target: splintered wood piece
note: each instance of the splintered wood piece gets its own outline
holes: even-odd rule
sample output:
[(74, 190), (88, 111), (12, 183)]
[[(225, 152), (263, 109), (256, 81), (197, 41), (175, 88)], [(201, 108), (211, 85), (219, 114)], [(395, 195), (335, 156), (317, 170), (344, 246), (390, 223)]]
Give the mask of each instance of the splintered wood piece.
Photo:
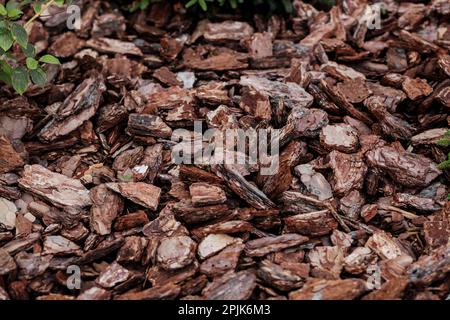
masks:
[(92, 202), (89, 195), (89, 191), (83, 186), (79, 180), (69, 178), (65, 176), (51, 171), (39, 165), (26, 165), (21, 177), (18, 181), (20, 186), (29, 192), (50, 201), (54, 205), (58, 207), (83, 207), (90, 206)]
[(331, 279), (339, 279), (344, 263), (344, 251), (342, 247), (337, 246), (329, 247), (331, 246), (324, 247), (317, 247), (311, 250), (308, 254), (308, 258), (310, 262), (312, 268), (311, 273), (314, 277), (320, 278)]
[(285, 249), (297, 246), (306, 242), (310, 239), (302, 235), (294, 234), (285, 234), (280, 236), (274, 237), (267, 237), (249, 241), (246, 243), (245, 252), (246, 255), (252, 257), (261, 257), (273, 252), (276, 252)]
[(116, 218), (123, 210), (124, 205), (121, 197), (112, 191), (110, 191), (107, 187), (103, 184), (90, 190), (90, 194), (93, 204), (91, 208), (90, 224), (92, 229), (96, 231), (100, 235), (106, 235), (111, 233), (112, 224)]
[(226, 202), (227, 199), (225, 193), (222, 188), (210, 184), (204, 183), (193, 183), (189, 188), (192, 203), (196, 206), (200, 206), (220, 204)]
[(156, 211), (158, 207), (161, 193), (161, 189), (153, 185), (140, 182), (134, 183), (107, 183), (106, 186), (110, 189), (120, 194), (124, 197), (136, 203), (153, 211)]
[(226, 166), (219, 165), (218, 169), (221, 175), (226, 182), (229, 187), (239, 196), (252, 206), (257, 209), (267, 209), (274, 208), (275, 204), (260, 190), (254, 185), (249, 182), (239, 173), (231, 169)]

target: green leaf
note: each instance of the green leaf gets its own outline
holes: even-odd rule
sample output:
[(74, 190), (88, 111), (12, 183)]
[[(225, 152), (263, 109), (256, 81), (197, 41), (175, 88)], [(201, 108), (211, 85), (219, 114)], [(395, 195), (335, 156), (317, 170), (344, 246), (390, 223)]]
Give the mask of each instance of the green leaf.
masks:
[(14, 41), (10, 31), (7, 29), (0, 29), (0, 49), (1, 47), (4, 51), (8, 51), (12, 46)]
[(9, 65), (9, 64), (4, 61), (0, 61), (0, 80), (11, 86), (12, 85), (11, 80), (12, 69)]
[(54, 1), (57, 6), (60, 7), (64, 5), (64, 0), (56, 0)]
[(35, 49), (35, 47), (31, 44), (29, 42), (26, 48), (22, 48), (22, 50), (27, 57), (29, 57), (34, 58), (36, 54)]
[(438, 168), (442, 170), (445, 169), (450, 168), (450, 160), (446, 160), (448, 161), (445, 161), (439, 164), (438, 167)]
[(8, 12), (7, 11), (3, 4), (0, 4), (0, 15), (5, 16), (6, 16)]
[(13, 36), (13, 37), (19, 45), (23, 48), (27, 48), (28, 42), (28, 35), (26, 31), (23, 26), (19, 25), (20, 24), (13, 23), (11, 27), (11, 32)]
[(37, 69), (39, 65), (39, 62), (33, 58), (28, 57), (26, 60), (26, 64), (28, 69), (33, 70)]
[(43, 55), (39, 60), (39, 62), (50, 64), (54, 64), (59, 65), (60, 63), (60, 61), (55, 57), (51, 55)]
[(37, 3), (33, 5), (33, 7), (35, 14), (40, 14), (42, 10), (42, 5), (39, 3)]
[(203, 11), (207, 11), (207, 5), (205, 0), (198, 0), (198, 2)]
[(198, 0), (190, 0), (190, 1), (186, 3), (185, 7), (188, 8), (194, 6), (196, 4)]
[(35, 70), (31, 70), (30, 73), (31, 78), (34, 84), (41, 86), (45, 85), (47, 81), (47, 76), (45, 72), (42, 68), (38, 68)]
[(11, 77), (12, 79), (12, 85), (16, 92), (22, 95), (27, 89), (30, 81), (29, 76), (28, 70), (24, 67), (17, 67), (13, 72)]

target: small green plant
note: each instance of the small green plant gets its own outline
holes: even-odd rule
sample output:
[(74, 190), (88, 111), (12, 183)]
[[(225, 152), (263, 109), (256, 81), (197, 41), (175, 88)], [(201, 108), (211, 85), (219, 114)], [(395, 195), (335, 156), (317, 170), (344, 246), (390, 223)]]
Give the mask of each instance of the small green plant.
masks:
[[(43, 64), (60, 64), (59, 60), (55, 57), (47, 54), (40, 57), (36, 57), (36, 51), (34, 46), (28, 42), (28, 36), (26, 28), (53, 4), (60, 6), (64, 5), (64, 0), (36, 0), (38, 1), (25, 0), (20, 2), (11, 0), (4, 5), (0, 3), (0, 80), (12, 87), (18, 93), (22, 95), (27, 89), (31, 82), (42, 87), (47, 81), (47, 75), (43, 68)], [(23, 23), (20, 19), (23, 15), (23, 10), (30, 6), (33, 8), (34, 14), (27, 22)], [(15, 43), (21, 50), (26, 58), (19, 61), (18, 56), (12, 53)]]
[[(442, 140), (441, 140), (437, 142), (438, 145), (447, 147), (450, 146), (450, 130), (446, 132)], [(450, 152), (447, 157), (447, 160), (443, 162), (438, 165), (438, 168), (442, 170), (450, 168)], [(448, 198), (450, 201), (450, 195), (449, 193)]]

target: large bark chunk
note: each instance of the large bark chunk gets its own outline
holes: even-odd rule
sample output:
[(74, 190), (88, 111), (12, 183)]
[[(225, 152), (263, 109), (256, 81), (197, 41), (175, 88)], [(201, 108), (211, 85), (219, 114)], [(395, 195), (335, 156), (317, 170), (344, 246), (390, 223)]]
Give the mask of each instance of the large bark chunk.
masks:
[(0, 174), (8, 172), (16, 169), (23, 166), (24, 162), (22, 158), (16, 151), (13, 147), (9, 139), (2, 135), (0, 138)]
[(276, 237), (268, 237), (250, 241), (246, 243), (245, 252), (247, 256), (256, 257), (261, 257), (273, 252), (276, 252), (288, 248), (297, 246), (308, 241), (307, 237), (296, 234), (286, 234)]
[(111, 233), (111, 227), (113, 222), (123, 209), (123, 202), (120, 196), (115, 193), (111, 191), (103, 184), (90, 190), (90, 194), (93, 204), (91, 211), (90, 224), (92, 229), (96, 231), (100, 235), (106, 235)]
[(105, 184), (108, 188), (120, 194), (126, 198), (136, 203), (154, 211), (157, 210), (159, 204), (161, 189), (153, 185), (140, 182), (136, 183), (111, 183)]
[(436, 164), (424, 156), (423, 155), (415, 154), (409, 152), (401, 151), (396, 148), (388, 146), (384, 146), (368, 152), (366, 156), (369, 165), (373, 166), (386, 172), (397, 182), (406, 186), (413, 187), (426, 186), (442, 173), (437, 167)]
[(203, 290), (203, 297), (208, 300), (245, 300), (250, 298), (256, 285), (256, 277), (253, 271), (245, 270), (237, 273), (230, 272), (219, 278), (217, 278), (211, 283)]
[(366, 291), (365, 281), (358, 279), (331, 280), (314, 279), (307, 282), (302, 289), (290, 293), (288, 297), (292, 300), (352, 300), (356, 298)]
[(89, 196), (89, 191), (83, 186), (79, 180), (72, 179), (60, 174), (52, 172), (49, 170), (39, 165), (33, 165), (29, 166), (26, 166), (21, 178), (18, 181), (19, 185), (26, 190), (49, 201), (57, 207), (85, 207), (91, 205), (92, 202)]

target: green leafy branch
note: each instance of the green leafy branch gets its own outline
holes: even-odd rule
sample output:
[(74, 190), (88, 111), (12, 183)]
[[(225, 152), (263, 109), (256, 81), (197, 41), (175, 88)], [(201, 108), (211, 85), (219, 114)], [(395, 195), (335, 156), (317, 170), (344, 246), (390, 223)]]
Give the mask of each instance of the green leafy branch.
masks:
[[(450, 130), (444, 134), (444, 135), (443, 139), (435, 143), (438, 145), (446, 147), (450, 146)], [(449, 153), (446, 161), (444, 161), (438, 165), (438, 168), (442, 170), (450, 168), (450, 153)], [(449, 193), (448, 198), (450, 201), (450, 195)]]
[[(60, 6), (64, 5), (64, 0), (44, 0), (36, 1), (26, 0), (21, 2), (10, 0), (4, 5), (0, 3), (0, 80), (12, 87), (18, 93), (22, 95), (28, 88), (31, 82), (42, 87), (47, 81), (47, 75), (43, 68), (44, 64), (61, 64), (56, 57), (46, 54), (37, 59), (35, 47), (29, 43), (26, 28), (53, 4)], [(23, 16), (23, 7), (31, 5), (34, 11), (34, 15), (24, 24), (19, 23), (19, 19)], [(16, 56), (11, 53), (14, 44), (18, 45), (26, 58), (24, 65), (19, 63)]]

